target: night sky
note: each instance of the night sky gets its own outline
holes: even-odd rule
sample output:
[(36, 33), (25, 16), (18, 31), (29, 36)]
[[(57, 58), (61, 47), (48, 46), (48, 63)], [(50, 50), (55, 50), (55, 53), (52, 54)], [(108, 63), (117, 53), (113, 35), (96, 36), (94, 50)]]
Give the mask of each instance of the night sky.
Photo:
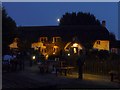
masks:
[(70, 2), (72, 3), (68, 2), (55, 2), (57, 3), (49, 2), (46, 3), (42, 2), (36, 2), (32, 3), (28, 2), (25, 3), (21, 2), (4, 2), (3, 5), (6, 9), (9, 16), (11, 16), (16, 22), (18, 27), (19, 26), (53, 26), (58, 25), (57, 19), (62, 17), (63, 14), (65, 14), (65, 12), (80, 12), (78, 11), (86, 12), (90, 12), (90, 13), (95, 15), (97, 19), (101, 20), (99, 21), (106, 20), (106, 26), (109, 31), (114, 33), (118, 39), (117, 34), (118, 36), (118, 3), (114, 2), (110, 3), (111, 2), (105, 3), (106, 2), (101, 3), (95, 2), (97, 3), (91, 2), (74, 2), (76, 3)]

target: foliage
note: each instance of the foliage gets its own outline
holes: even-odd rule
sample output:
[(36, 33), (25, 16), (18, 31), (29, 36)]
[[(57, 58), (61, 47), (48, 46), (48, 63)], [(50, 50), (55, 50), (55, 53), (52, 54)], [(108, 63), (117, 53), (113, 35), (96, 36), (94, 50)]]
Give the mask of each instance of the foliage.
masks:
[(96, 18), (93, 14), (80, 12), (76, 13), (77, 12), (74, 12), (70, 13), (64, 13), (66, 14), (61, 17), (59, 25), (101, 25), (99, 20), (97, 19)]
[(116, 38), (114, 33), (110, 32), (109, 35), (109, 40), (112, 41), (116, 41)]
[(107, 60), (109, 56), (109, 52), (105, 50), (100, 50), (98, 53), (98, 58), (99, 56), (100, 60)]
[(12, 42), (13, 39), (16, 35), (16, 24), (14, 20), (8, 15), (4, 7), (2, 9), (2, 43), (3, 45), (2, 46), (3, 54), (7, 52), (9, 49), (8, 45)]
[(89, 40), (90, 41), (88, 41), (84, 43), (83, 44), (87, 51), (88, 50), (93, 48), (93, 46), (94, 42)]
[(114, 60), (119, 60), (119, 56), (120, 57), (118, 54), (114, 53), (110, 53), (109, 61), (110, 59), (111, 61)]
[(88, 60), (97, 62), (96, 61), (98, 62), (105, 61), (109, 60), (110, 55), (108, 51), (104, 50), (99, 50), (101, 51), (96, 50), (92, 50), (91, 48), (91, 51), (87, 51), (87, 57), (86, 55), (87, 59)]
[(52, 55), (47, 58), (50, 60), (55, 60), (55, 58), (60, 58), (59, 55)]
[(23, 40), (19, 38), (18, 37), (17, 44), (19, 51), (22, 51), (29, 52), (29, 51), (31, 47), (31, 44), (30, 46), (29, 41)]

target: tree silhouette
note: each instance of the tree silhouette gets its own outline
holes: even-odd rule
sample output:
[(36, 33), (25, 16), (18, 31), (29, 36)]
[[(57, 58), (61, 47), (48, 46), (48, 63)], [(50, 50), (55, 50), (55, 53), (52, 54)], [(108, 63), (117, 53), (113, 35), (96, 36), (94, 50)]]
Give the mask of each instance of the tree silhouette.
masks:
[(30, 50), (31, 46), (30, 42), (26, 40), (23, 40), (19, 38), (18, 39), (17, 43), (18, 49), (20, 52), (28, 52)]
[(117, 45), (116, 40), (117, 42), (115, 34), (111, 32), (109, 34), (110, 48), (115, 47), (116, 47), (116, 43)]
[(12, 42), (13, 39), (16, 35), (16, 24), (14, 20), (8, 15), (4, 7), (2, 7), (2, 51), (4, 55), (8, 50), (9, 49), (8, 45)]
[(96, 18), (93, 14), (80, 12), (76, 13), (77, 12), (67, 13), (69, 12), (65, 13), (66, 14), (61, 17), (59, 25), (101, 25), (99, 20), (97, 19)]
[(109, 39), (112, 43), (112, 41), (116, 41), (116, 38), (114, 33), (110, 32), (109, 35)]

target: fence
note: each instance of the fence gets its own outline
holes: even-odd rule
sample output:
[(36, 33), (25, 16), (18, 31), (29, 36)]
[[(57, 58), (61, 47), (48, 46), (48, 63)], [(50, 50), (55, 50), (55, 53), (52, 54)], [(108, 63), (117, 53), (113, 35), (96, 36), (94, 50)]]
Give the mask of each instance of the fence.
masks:
[(111, 70), (118, 71), (116, 72), (120, 73), (120, 59), (118, 60), (106, 60), (102, 61), (92, 60), (86, 60), (84, 64), (84, 73), (87, 73), (99, 75), (109, 75), (109, 73)]

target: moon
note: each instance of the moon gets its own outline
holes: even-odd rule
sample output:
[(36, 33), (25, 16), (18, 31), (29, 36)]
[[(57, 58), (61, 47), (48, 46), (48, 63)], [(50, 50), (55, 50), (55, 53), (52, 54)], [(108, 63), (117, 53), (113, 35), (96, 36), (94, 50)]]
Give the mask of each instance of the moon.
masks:
[(57, 21), (60, 22), (60, 19), (58, 17)]

